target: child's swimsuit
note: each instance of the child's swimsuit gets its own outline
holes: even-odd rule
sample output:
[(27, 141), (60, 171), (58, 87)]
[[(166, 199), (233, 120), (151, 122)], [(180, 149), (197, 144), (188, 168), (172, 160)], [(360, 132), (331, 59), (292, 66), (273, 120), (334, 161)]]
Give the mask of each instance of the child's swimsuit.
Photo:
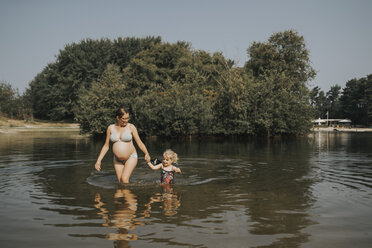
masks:
[(163, 169), (161, 169), (161, 183), (170, 184), (174, 184), (174, 176), (175, 172), (173, 171), (173, 167), (171, 171), (167, 171)]

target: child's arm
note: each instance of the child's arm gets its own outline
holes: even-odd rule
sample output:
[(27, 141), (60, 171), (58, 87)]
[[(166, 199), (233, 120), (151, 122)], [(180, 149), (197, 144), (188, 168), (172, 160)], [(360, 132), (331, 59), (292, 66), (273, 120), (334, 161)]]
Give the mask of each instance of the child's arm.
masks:
[(154, 165), (150, 162), (148, 162), (147, 165), (153, 170), (157, 170), (162, 168), (162, 164), (161, 163), (157, 165)]
[(175, 166), (173, 166), (173, 171), (175, 171), (177, 173), (181, 173), (181, 169)]

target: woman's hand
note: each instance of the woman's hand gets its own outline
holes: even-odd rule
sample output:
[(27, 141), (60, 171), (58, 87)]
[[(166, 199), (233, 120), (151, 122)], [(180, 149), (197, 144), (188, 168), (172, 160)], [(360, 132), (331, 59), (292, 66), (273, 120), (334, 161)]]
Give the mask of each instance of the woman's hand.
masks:
[(95, 169), (98, 171), (102, 170), (101, 169), (101, 162), (99, 161), (97, 161), (95, 165)]
[(145, 159), (147, 163), (149, 163), (151, 159), (150, 155), (149, 154), (148, 152), (146, 155), (145, 153)]

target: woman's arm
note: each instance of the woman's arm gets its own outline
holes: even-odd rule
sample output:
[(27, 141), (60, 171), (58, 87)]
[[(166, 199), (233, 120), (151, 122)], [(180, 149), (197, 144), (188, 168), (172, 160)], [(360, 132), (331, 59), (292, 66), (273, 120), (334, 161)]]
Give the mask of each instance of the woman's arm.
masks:
[(111, 130), (110, 125), (107, 129), (106, 133), (106, 137), (105, 142), (98, 157), (95, 165), (95, 169), (98, 171), (102, 170), (101, 169), (101, 162), (105, 155), (109, 149), (109, 141), (111, 133)]
[(131, 131), (134, 138), (138, 146), (142, 151), (145, 155), (145, 158), (146, 162), (150, 162), (151, 157), (150, 156), (148, 152), (146, 147), (141, 140), (138, 134), (138, 132), (136, 128), (132, 123), (131, 125)]

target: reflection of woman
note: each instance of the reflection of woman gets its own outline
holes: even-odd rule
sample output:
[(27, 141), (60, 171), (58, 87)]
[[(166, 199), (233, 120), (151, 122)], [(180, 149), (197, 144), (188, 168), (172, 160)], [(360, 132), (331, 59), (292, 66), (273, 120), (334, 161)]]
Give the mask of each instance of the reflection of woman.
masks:
[(137, 164), (138, 156), (132, 140), (134, 138), (139, 148), (145, 153), (145, 159), (148, 163), (150, 161), (150, 157), (145, 145), (144, 145), (139, 136), (135, 125), (129, 123), (129, 115), (128, 111), (121, 107), (116, 113), (117, 123), (110, 125), (107, 129), (105, 142), (102, 148), (99, 156), (95, 165), (96, 170), (101, 171), (101, 162), (103, 158), (109, 149), (109, 143), (110, 139), (113, 143), (112, 147), (114, 155), (114, 165), (118, 181), (125, 183), (129, 183), (129, 180), (132, 173)]
[[(120, 232), (116, 233), (110, 233), (106, 235), (106, 239), (110, 240), (127, 241), (137, 240), (138, 236), (135, 234), (131, 234), (127, 232), (130, 230), (135, 229), (135, 227), (139, 225), (143, 225), (143, 223), (136, 220), (137, 202), (135, 195), (131, 193), (129, 189), (117, 189), (114, 196), (115, 200), (116, 209), (114, 214), (110, 215), (109, 211), (103, 206), (106, 205), (102, 202), (101, 197), (99, 193), (96, 194), (95, 201), (96, 202), (95, 207), (99, 209), (99, 213), (106, 222), (102, 226), (109, 227), (118, 228)], [(121, 245), (118, 247), (122, 247)]]
[(150, 199), (149, 203), (146, 204), (147, 209), (143, 212), (144, 217), (150, 217), (151, 205), (154, 203), (161, 202), (163, 205), (163, 211), (164, 215), (168, 216), (172, 216), (176, 214), (177, 214), (177, 209), (181, 206), (181, 202), (177, 195), (174, 191), (172, 185), (168, 184), (163, 184), (161, 185), (163, 192), (162, 194), (159, 193), (152, 197)]

